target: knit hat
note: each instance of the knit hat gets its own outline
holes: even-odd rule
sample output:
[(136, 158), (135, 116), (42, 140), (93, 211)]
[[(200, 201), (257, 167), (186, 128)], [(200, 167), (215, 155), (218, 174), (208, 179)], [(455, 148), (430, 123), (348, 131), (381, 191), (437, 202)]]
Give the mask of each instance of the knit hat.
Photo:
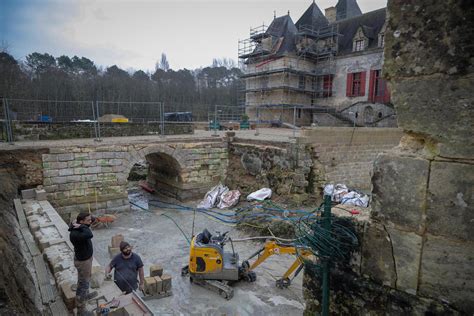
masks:
[(131, 245), (127, 242), (123, 241), (121, 241), (119, 247), (121, 252), (122, 250)]

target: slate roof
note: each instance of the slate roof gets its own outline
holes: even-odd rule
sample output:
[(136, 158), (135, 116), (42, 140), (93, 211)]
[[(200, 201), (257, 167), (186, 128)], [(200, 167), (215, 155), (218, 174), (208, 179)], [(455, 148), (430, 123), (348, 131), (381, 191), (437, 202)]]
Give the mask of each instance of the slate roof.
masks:
[[(289, 15), (285, 15), (274, 19), (268, 28), (265, 34), (272, 36), (274, 45), (272, 51), (276, 56), (281, 56), (288, 52), (292, 52), (296, 50), (295, 42), (295, 38), (297, 31), (297, 29), (290, 16)], [(281, 38), (281, 41), (277, 41)]]
[(340, 20), (350, 18), (361, 15), (363, 13), (362, 12), (359, 7), (356, 0), (339, 0), (335, 7), (336, 7), (336, 20)]
[(386, 8), (380, 9), (368, 12), (359, 16), (334, 22), (334, 23), (338, 24), (338, 31), (340, 35), (338, 39), (338, 55), (352, 52), (352, 44), (353, 38), (359, 27), (362, 27), (365, 35), (369, 38), (369, 42), (368, 49), (373, 48), (378, 46), (378, 35), (384, 25), (386, 16)]
[(328, 25), (328, 21), (317, 5), (316, 5), (314, 1), (303, 14), (298, 21), (297, 21), (295, 26), (296, 26), (299, 30), (301, 26), (312, 26), (313, 29), (317, 29)]

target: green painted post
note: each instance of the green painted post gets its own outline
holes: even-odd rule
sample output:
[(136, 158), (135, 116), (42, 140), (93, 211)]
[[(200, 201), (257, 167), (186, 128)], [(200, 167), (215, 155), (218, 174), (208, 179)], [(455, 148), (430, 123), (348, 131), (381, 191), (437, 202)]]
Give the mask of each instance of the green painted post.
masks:
[[(322, 316), (329, 316), (329, 296), (330, 292), (329, 288), (330, 274), (330, 258), (324, 258), (322, 261), (322, 267), (323, 271), (322, 280)], [(324, 199), (324, 205), (323, 220), (322, 224), (323, 228), (326, 232), (330, 233), (331, 229), (331, 196), (325, 194)]]

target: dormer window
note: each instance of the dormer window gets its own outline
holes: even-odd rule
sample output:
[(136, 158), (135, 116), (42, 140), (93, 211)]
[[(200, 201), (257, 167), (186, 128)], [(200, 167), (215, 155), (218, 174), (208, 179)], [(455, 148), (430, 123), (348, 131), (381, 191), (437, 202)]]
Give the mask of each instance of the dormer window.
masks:
[(380, 34), (379, 37), (379, 44), (378, 46), (382, 48), (384, 47), (384, 34)]
[[(353, 38), (353, 47), (352, 51), (355, 52), (364, 51), (368, 46), (369, 41), (369, 37), (364, 33), (364, 26), (360, 26), (357, 31)], [(365, 32), (369, 32), (369, 28), (365, 27), (366, 31)]]
[(364, 49), (364, 40), (356, 40), (355, 43), (354, 51), (363, 51)]

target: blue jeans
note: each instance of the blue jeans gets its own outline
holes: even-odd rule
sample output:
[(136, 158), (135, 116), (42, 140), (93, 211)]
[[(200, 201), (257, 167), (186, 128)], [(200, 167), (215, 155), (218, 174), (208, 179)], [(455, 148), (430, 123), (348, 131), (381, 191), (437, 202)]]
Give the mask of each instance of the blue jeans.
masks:
[(92, 263), (93, 257), (83, 261), (74, 260), (74, 265), (78, 272), (78, 278), (77, 283), (76, 296), (78, 299), (83, 301), (88, 293), (89, 289), (89, 285), (91, 277)]

